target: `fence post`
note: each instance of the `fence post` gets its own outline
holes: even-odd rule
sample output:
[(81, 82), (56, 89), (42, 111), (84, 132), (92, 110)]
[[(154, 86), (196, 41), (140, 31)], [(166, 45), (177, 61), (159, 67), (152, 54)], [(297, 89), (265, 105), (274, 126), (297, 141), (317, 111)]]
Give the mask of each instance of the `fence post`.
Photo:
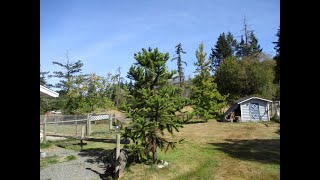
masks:
[(84, 137), (85, 125), (82, 125), (81, 135), (81, 139), (84, 139)]
[(77, 121), (75, 122), (76, 128), (76, 132), (75, 136), (77, 136)]
[(48, 112), (46, 112), (45, 115), (44, 120), (43, 133), (43, 140), (45, 143), (46, 139), (46, 121), (48, 116)]
[(110, 116), (109, 120), (110, 118), (109, 123), (109, 131), (113, 130), (112, 129), (112, 125), (113, 115), (110, 114)]
[(274, 111), (274, 100), (271, 104), (271, 116), (269, 117), (273, 117)]
[(119, 160), (120, 154), (120, 134), (121, 133), (117, 132), (116, 137), (116, 162), (115, 175), (115, 179), (117, 180), (119, 178), (120, 168), (120, 158)]
[(87, 117), (87, 122), (86, 135), (90, 135), (91, 133), (91, 125), (90, 114), (88, 114)]

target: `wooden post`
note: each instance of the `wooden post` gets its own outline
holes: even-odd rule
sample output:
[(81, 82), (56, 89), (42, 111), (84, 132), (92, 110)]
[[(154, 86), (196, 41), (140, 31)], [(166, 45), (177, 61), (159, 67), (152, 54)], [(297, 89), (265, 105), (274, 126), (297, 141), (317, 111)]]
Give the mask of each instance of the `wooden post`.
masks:
[(271, 113), (270, 117), (273, 117), (274, 112), (274, 108), (273, 103), (275, 102), (272, 102), (271, 105), (271, 111), (270, 115)]
[(44, 119), (43, 133), (43, 140), (45, 143), (46, 139), (46, 121), (48, 116), (48, 112), (46, 112)]
[(113, 117), (110, 113), (109, 120), (109, 131), (113, 130), (112, 129), (112, 121)]
[(75, 122), (76, 126), (76, 132), (75, 136), (77, 136), (77, 121)]
[(117, 132), (116, 137), (116, 162), (115, 175), (115, 179), (117, 180), (119, 178), (120, 166), (119, 158), (120, 156), (120, 134), (121, 133)]
[(86, 135), (90, 135), (91, 133), (91, 125), (90, 114), (88, 114), (87, 117), (87, 124), (86, 122), (87, 126), (86, 130), (87, 128), (86, 132)]
[(84, 139), (85, 126), (87, 125), (83, 125), (82, 127), (81, 134), (81, 139)]

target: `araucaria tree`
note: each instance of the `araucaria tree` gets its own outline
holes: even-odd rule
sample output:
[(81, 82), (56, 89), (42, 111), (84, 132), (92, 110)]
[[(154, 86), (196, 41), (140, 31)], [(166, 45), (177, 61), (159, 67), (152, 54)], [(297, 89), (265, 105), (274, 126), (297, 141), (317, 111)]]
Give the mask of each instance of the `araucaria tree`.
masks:
[(137, 62), (132, 65), (128, 73), (127, 77), (135, 82), (130, 92), (130, 111), (129, 113), (133, 119), (129, 127), (125, 128), (124, 138), (129, 138), (134, 142), (128, 146), (131, 155), (138, 159), (134, 160), (143, 161), (152, 159), (153, 163), (157, 163), (157, 149), (163, 150), (167, 151), (169, 147), (174, 148), (176, 142), (172, 142), (165, 138), (164, 133), (165, 129), (172, 135), (174, 130), (178, 131), (178, 127), (182, 127), (180, 121), (174, 116), (174, 112), (177, 110), (175, 102), (180, 92), (180, 88), (170, 85), (168, 80), (171, 79), (175, 71), (169, 72), (166, 66), (166, 63), (169, 59), (169, 53), (160, 53), (157, 48), (153, 50), (150, 47), (148, 50), (144, 49), (136, 54), (134, 54), (134, 57)]
[(204, 52), (204, 44), (200, 42), (199, 48), (196, 52), (196, 56), (197, 60), (194, 64), (196, 67), (195, 76), (193, 82), (193, 92), (191, 98), (195, 107), (195, 112), (203, 117), (207, 120), (216, 117), (219, 113), (219, 112), (225, 105), (225, 97), (220, 94), (217, 89), (217, 85), (214, 80), (210, 73), (212, 69), (210, 65), (212, 60), (205, 60), (207, 53)]
[(179, 77), (179, 83), (180, 87), (182, 87), (184, 80), (184, 74), (182, 64), (183, 62), (186, 66), (188, 64), (184, 61), (182, 61), (181, 57), (181, 53), (185, 54), (186, 52), (183, 51), (181, 43), (179, 43), (176, 47), (176, 51), (177, 57), (175, 57), (171, 60), (174, 61), (172, 60), (177, 60), (178, 71)]

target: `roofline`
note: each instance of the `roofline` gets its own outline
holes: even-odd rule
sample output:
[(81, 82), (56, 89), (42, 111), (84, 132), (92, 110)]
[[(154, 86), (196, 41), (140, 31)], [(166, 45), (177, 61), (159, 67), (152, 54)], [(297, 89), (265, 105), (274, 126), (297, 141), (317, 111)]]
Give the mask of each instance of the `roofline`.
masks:
[(49, 96), (54, 97), (59, 97), (59, 93), (56, 92), (45, 87), (40, 85), (40, 93), (42, 93)]
[(253, 96), (255, 97), (251, 97), (242, 101), (241, 101), (236, 104), (240, 104), (249, 100), (254, 99), (258, 99), (269, 102), (271, 102), (273, 101), (269, 100), (257, 97)]

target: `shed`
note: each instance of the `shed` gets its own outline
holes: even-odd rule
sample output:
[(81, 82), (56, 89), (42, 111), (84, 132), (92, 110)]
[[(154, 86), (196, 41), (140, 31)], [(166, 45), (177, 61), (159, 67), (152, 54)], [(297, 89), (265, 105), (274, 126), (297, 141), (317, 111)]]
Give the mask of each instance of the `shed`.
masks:
[[(247, 97), (239, 99), (225, 112), (223, 116), (223, 120), (231, 121), (236, 120), (244, 122), (251, 121), (255, 122), (262, 121), (270, 121), (270, 118), (269, 107), (272, 102), (273, 101), (253, 96), (249, 97)], [(236, 117), (234, 118), (234, 120), (232, 116)]]

